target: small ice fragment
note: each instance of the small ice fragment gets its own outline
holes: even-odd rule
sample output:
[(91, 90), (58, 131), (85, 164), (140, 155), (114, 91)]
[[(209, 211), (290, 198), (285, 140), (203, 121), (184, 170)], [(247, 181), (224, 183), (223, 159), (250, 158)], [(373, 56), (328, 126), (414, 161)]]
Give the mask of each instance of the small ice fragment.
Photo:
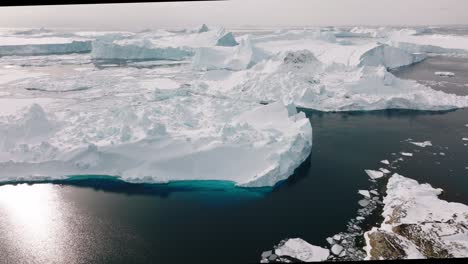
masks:
[(338, 255), (342, 252), (344, 248), (340, 245), (336, 244), (332, 246), (331, 251), (334, 255)]
[(361, 216), (357, 216), (359, 217), (356, 217), (356, 221), (357, 220), (361, 221), (365, 219), (365, 218)]
[(376, 190), (372, 190), (371, 192), (370, 190), (370, 193), (375, 195), (379, 195), (379, 194)]
[(382, 163), (388, 165), (390, 164), (388, 160), (381, 160), (383, 161), (379, 161)]
[(337, 241), (341, 241), (342, 238), (340, 234), (337, 234), (333, 236), (333, 239)]
[(380, 168), (379, 170), (384, 173), (386, 174), (390, 173), (390, 171), (384, 168)]
[(268, 251), (266, 251), (261, 254), (262, 259), (263, 258), (267, 258), (272, 255), (272, 251), (270, 250)]
[(444, 156), (445, 156), (445, 153), (441, 152), (440, 151), (439, 155)]
[(365, 200), (360, 200), (358, 203), (360, 206), (365, 207), (368, 205), (369, 205), (369, 200), (363, 199)]
[(343, 250), (339, 255), (339, 257), (343, 257), (346, 256), (346, 250)]
[(366, 174), (372, 179), (376, 179), (380, 178), (384, 176), (384, 173), (380, 171), (370, 170), (365, 170)]
[(360, 190), (357, 192), (367, 198), (370, 198), (370, 194), (369, 191), (365, 190)]
[(435, 72), (434, 74), (440, 76), (453, 77), (456, 75), (452, 72)]
[(468, 141), (468, 138), (462, 138), (463, 141)]
[(329, 237), (325, 239), (327, 240), (326, 241), (330, 244), (331, 244), (331, 245), (335, 243), (333, 239), (334, 238)]
[(413, 141), (409, 142), (410, 143), (420, 147), (424, 147), (423, 148), (427, 146), (432, 146), (432, 145), (431, 141), (417, 142), (411, 142)]
[(402, 152), (401, 151), (401, 155), (405, 156), (409, 156), (410, 157), (414, 155), (412, 153)]

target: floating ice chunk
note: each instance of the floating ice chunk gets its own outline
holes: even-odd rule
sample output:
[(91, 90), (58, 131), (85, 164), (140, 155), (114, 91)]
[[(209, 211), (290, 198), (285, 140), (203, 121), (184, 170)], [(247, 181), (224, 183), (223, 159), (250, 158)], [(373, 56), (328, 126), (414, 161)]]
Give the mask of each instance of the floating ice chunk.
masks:
[(468, 141), (468, 138), (462, 138), (463, 141)]
[(422, 142), (408, 142), (410, 143), (420, 147), (424, 147), (423, 148), (427, 146), (432, 146), (432, 145), (431, 141), (426, 141)]
[(368, 190), (360, 190), (357, 192), (367, 198), (370, 198), (370, 194)]
[(332, 246), (331, 251), (334, 255), (338, 255), (345, 249), (340, 245), (336, 244)]
[(400, 152), (401, 155), (410, 157), (414, 155), (412, 153), (404, 152)]
[(450, 77), (454, 77), (456, 75), (452, 72), (436, 72), (433, 74), (440, 76)]
[(279, 245), (279, 247), (275, 250), (275, 254), (281, 257), (287, 256), (304, 262), (308, 262), (323, 261), (327, 259), (330, 253), (328, 249), (327, 249), (312, 245), (303, 240), (299, 238), (292, 238), (294, 239), (289, 239), (283, 243)]
[(383, 161), (379, 161), (382, 163), (388, 165), (390, 164), (388, 160), (381, 160)]
[(333, 236), (333, 239), (336, 241), (341, 241), (342, 237), (340, 234), (337, 234)]
[(390, 173), (390, 171), (384, 168), (380, 168), (379, 170), (386, 174)]
[(370, 202), (368, 201), (370, 200), (365, 199), (363, 200), (361, 200), (357, 203), (361, 206), (364, 207), (368, 206)]
[(372, 179), (376, 179), (380, 178), (384, 176), (384, 173), (380, 171), (370, 170), (365, 170), (365, 171), (370, 178)]

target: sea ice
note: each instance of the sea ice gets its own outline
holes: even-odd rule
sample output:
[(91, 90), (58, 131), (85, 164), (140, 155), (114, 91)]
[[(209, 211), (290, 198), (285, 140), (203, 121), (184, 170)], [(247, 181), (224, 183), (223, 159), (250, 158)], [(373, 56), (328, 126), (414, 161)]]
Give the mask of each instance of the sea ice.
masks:
[(370, 178), (372, 179), (376, 179), (380, 178), (384, 176), (384, 173), (380, 171), (370, 170), (365, 170), (365, 171)]
[(300, 261), (307, 262), (314, 262), (323, 261), (327, 259), (330, 253), (328, 249), (327, 249), (312, 245), (303, 240), (299, 238), (292, 238), (294, 239), (289, 239), (284, 242), (280, 243), (280, 244), (275, 250), (275, 254), (281, 257), (286, 256), (291, 257)]
[(414, 155), (412, 153), (404, 152), (400, 152), (401, 155), (410, 157)]
[(379, 161), (382, 163), (388, 165), (390, 164), (388, 160), (381, 160), (383, 161)]
[(370, 194), (368, 190), (360, 190), (357, 192), (367, 198), (370, 198)]
[(424, 147), (423, 148), (427, 146), (432, 146), (432, 145), (431, 141), (426, 141), (422, 142), (408, 142), (410, 143), (420, 147)]
[(456, 75), (452, 72), (435, 72), (434, 74), (440, 76), (453, 77)]

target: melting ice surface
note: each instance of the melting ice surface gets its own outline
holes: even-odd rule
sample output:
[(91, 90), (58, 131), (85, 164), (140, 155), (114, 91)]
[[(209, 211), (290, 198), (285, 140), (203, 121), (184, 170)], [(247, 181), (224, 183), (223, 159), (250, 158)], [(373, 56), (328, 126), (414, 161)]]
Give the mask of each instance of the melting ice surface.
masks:
[(73, 175), (115, 175), (128, 182), (166, 182), (186, 180), (223, 180), (250, 187), (270, 186), (289, 177), (309, 155), (312, 147), (312, 127), (305, 115), (297, 111), (296, 106), (324, 111), (370, 110), (393, 108), (425, 110), (446, 110), (468, 106), (468, 97), (444, 93), (414, 82), (397, 78), (389, 70), (419, 62), (432, 53), (464, 54), (468, 49), (463, 36), (443, 37), (423, 35), (413, 29), (333, 29), (282, 30), (260, 34), (233, 33), (221, 28), (204, 28), (173, 31), (160, 29), (140, 32), (56, 32), (47, 30), (7, 31), (0, 35), (0, 142), (0, 181), (63, 179)]

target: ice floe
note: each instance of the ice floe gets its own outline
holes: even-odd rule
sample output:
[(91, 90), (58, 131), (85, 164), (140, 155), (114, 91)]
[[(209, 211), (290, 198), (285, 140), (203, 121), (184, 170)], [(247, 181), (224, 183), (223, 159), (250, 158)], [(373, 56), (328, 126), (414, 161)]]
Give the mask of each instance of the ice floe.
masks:
[(440, 76), (450, 77), (454, 77), (456, 75), (452, 72), (436, 72), (433, 74)]
[(414, 142), (410, 141), (409, 143), (410, 143), (417, 146), (421, 147), (432, 146), (432, 145), (431, 141), (418, 142)]
[[(288, 239), (279, 243), (276, 247), (273, 254), (274, 254), (280, 258), (275, 260), (280, 262), (282, 258), (286, 258), (282, 261), (289, 261), (314, 262), (323, 261), (327, 259), (330, 254), (329, 250), (324, 248), (312, 245), (303, 240), (299, 238), (295, 238), (291, 239)], [(266, 253), (262, 258), (263, 262), (267, 262), (268, 257)]]
[(380, 178), (384, 176), (384, 173), (380, 171), (370, 170), (365, 170), (366, 174), (372, 179), (376, 179)]

